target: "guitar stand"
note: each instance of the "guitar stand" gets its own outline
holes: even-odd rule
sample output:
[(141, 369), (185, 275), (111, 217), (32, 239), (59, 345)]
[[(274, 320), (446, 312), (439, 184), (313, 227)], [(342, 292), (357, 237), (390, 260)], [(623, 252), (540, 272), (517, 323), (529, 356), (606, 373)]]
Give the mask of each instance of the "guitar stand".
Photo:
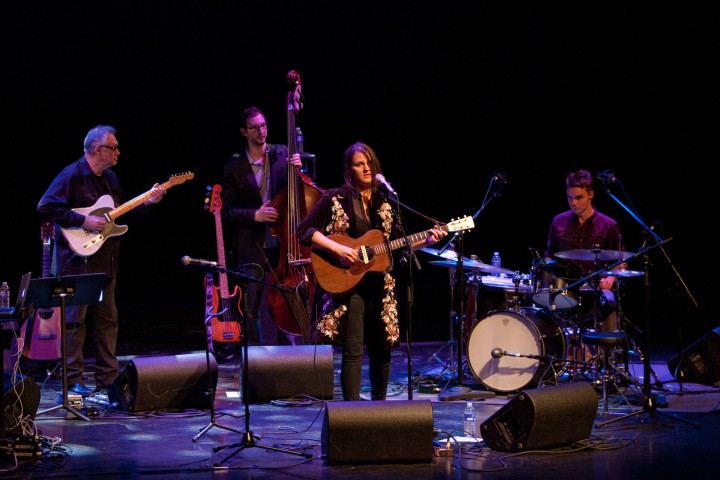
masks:
[[(225, 427), (221, 427), (241, 434), (243, 439), (239, 442), (231, 445), (215, 447), (212, 451), (217, 452), (230, 448), (237, 448), (232, 453), (220, 462), (215, 463), (214, 467), (219, 467), (244, 449), (254, 447), (295, 455), (302, 456), (306, 458), (312, 458), (312, 454), (263, 445), (256, 443), (255, 438), (250, 426), (250, 415), (249, 402), (247, 393), (248, 389), (248, 346), (247, 325), (247, 316), (243, 314), (242, 316), (242, 380), (241, 385), (244, 408), (245, 427), (242, 432)], [(229, 270), (219, 265), (206, 265), (206, 267), (233, 275), (248, 282), (252, 281), (263, 284), (264, 286), (281, 290), (287, 288), (281, 285), (274, 285), (238, 272)], [(211, 423), (202, 430), (193, 440), (199, 437), (214, 425), (214, 421), (211, 417)], [(211, 415), (213, 410), (211, 407)]]
[(37, 412), (37, 416), (60, 409), (65, 409), (71, 414), (86, 421), (92, 420), (69, 403), (68, 394), (67, 362), (66, 343), (66, 305), (85, 305), (98, 303), (102, 292), (105, 278), (104, 272), (84, 275), (74, 275), (63, 277), (48, 277), (31, 280), (28, 290), (28, 301), (37, 308), (43, 308), (60, 307), (61, 319), (61, 339), (62, 393), (62, 403), (53, 407)]
[[(213, 427), (215, 427), (242, 434), (242, 431), (229, 427), (220, 425), (215, 422), (216, 414), (214, 405), (215, 403), (215, 396), (216, 390), (213, 385), (212, 373), (210, 363), (210, 350), (209, 343), (205, 341), (206, 345), (206, 356), (207, 372), (209, 383), (209, 387), (208, 391), (210, 400), (210, 422), (198, 434), (193, 437), (193, 443), (198, 440)], [(220, 317), (226, 313), (227, 309), (223, 309), (222, 311), (212, 314), (208, 310), (208, 315), (205, 320), (205, 325), (213, 318)]]

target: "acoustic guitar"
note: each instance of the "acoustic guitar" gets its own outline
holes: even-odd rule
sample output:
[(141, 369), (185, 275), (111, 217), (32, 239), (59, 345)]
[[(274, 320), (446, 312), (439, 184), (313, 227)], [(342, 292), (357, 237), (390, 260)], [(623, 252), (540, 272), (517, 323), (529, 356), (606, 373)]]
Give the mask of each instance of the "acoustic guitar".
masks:
[[(392, 266), (391, 251), (406, 246), (406, 242), (404, 238), (386, 241), (382, 231), (374, 229), (367, 232), (357, 240), (343, 235), (330, 235), (329, 238), (343, 245), (356, 249), (359, 255), (359, 260), (349, 264), (333, 253), (318, 249), (312, 249), (311, 260), (317, 281), (324, 290), (333, 295), (343, 295), (353, 290), (368, 271), (387, 272)], [(472, 217), (467, 216), (440, 227), (444, 230), (450, 232), (462, 231), (474, 228), (474, 221)], [(426, 239), (430, 236), (431, 232), (428, 230), (408, 236), (407, 240), (411, 244)]]
[[(23, 355), (33, 360), (53, 360), (61, 358), (61, 316), (60, 307), (35, 309), (32, 319), (27, 320), (20, 332), (22, 344)], [(43, 246), (42, 265), (42, 278), (51, 277), (52, 245), (54, 238), (54, 224), (50, 220), (41, 224), (41, 238)]]

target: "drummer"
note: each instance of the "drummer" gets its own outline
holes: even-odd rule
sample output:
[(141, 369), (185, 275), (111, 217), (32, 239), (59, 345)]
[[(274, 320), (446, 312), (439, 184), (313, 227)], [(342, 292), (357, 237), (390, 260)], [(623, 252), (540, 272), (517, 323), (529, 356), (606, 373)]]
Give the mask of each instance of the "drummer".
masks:
[[(559, 252), (575, 250), (591, 250), (600, 249), (608, 251), (622, 252), (624, 249), (621, 232), (618, 224), (614, 219), (597, 211), (591, 203), (594, 195), (592, 174), (586, 168), (566, 175), (565, 182), (567, 199), (570, 209), (555, 216), (550, 225), (545, 256), (549, 261)], [(593, 287), (599, 279), (599, 297), (598, 318), (595, 318), (595, 329), (608, 332), (616, 331), (619, 326), (616, 316), (616, 302), (613, 289), (616, 278), (612, 276), (598, 276), (589, 279)], [(563, 260), (576, 264), (584, 278), (603, 266), (595, 266), (595, 258), (587, 260)], [(588, 313), (595, 313), (593, 302), (586, 302), (581, 308)], [(603, 257), (603, 263), (610, 264), (622, 259), (622, 257), (609, 260)], [(617, 269), (628, 267), (624, 263), (615, 267)]]

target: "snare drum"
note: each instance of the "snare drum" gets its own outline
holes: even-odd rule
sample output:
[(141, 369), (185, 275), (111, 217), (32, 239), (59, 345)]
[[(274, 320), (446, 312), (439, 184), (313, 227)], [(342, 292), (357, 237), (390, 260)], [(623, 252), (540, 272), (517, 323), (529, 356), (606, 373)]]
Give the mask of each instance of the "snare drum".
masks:
[(514, 306), (530, 306), (530, 296), (532, 292), (532, 278), (528, 275), (520, 275), (517, 291), (512, 277), (505, 276), (497, 277), (487, 275), (481, 277), (479, 297), (487, 301), (486, 307), (488, 311), (493, 310), (504, 310)]

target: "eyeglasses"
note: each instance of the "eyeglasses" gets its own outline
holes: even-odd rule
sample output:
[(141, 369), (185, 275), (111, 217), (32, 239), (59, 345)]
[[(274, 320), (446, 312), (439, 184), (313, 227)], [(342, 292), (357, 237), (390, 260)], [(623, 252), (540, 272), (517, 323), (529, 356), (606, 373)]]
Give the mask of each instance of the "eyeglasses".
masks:
[(106, 148), (112, 150), (113, 152), (117, 152), (119, 149), (119, 145), (110, 146), (106, 145), (98, 145), (102, 148)]
[(265, 123), (257, 125), (244, 127), (246, 128), (246, 130), (252, 131), (257, 133), (258, 132), (262, 129), (265, 130), (268, 128), (268, 124), (266, 123)]

